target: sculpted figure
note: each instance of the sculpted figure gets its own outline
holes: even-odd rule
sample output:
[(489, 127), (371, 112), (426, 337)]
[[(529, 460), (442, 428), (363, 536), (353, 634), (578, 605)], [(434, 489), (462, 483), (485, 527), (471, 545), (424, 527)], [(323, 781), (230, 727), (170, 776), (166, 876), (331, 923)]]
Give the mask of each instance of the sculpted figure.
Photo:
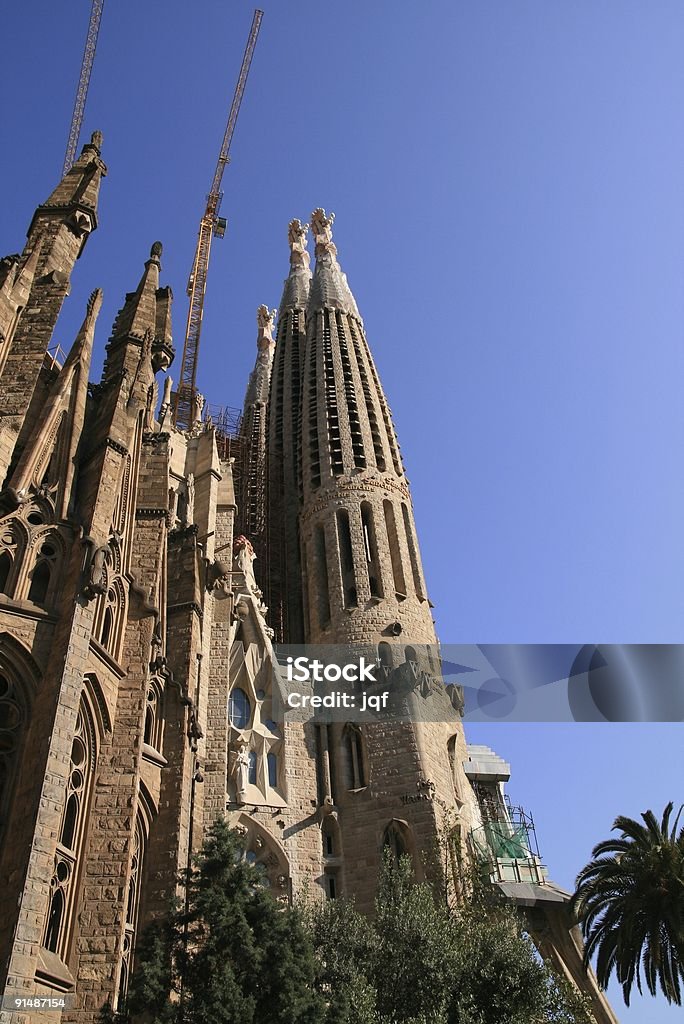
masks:
[(257, 584), (256, 579), (254, 574), (253, 563), (256, 558), (253, 546), (247, 537), (240, 535), (235, 539), (233, 549), (236, 566), (240, 571), (244, 573), (247, 589), (254, 595), (260, 598), (262, 593)]
[(93, 596), (105, 593), (107, 588), (107, 583), (105, 567), (107, 554), (109, 553), (109, 549), (108, 545), (101, 545), (95, 549), (93, 553), (89, 570), (89, 576), (86, 591), (90, 596)]
[(249, 782), (249, 756), (247, 744), (242, 743), (238, 749), (235, 761), (234, 769), (236, 781), (236, 793), (238, 803), (244, 803), (246, 799), (247, 789)]
[(307, 236), (309, 228), (308, 225), (303, 225), (299, 219), (294, 219), (289, 223), (288, 230), (288, 242), (290, 246), (291, 254), (291, 263), (293, 266), (299, 264), (308, 269), (310, 261), (310, 257), (307, 248)]
[(194, 508), (195, 492), (194, 475), (190, 472), (187, 477), (186, 486), (186, 500), (184, 514), (184, 526), (188, 527), (192, 525), (194, 521)]
[(312, 213), (311, 220), (311, 227), (314, 235), (317, 257), (326, 252), (336, 253), (336, 249), (332, 240), (332, 227), (335, 217), (334, 212), (327, 216), (323, 208), (318, 208)]

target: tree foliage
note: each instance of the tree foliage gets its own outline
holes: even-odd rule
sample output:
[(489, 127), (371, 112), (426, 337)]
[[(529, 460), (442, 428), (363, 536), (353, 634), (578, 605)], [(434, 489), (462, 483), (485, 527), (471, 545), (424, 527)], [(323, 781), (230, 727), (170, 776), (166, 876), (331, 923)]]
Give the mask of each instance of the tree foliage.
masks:
[(684, 975), (684, 827), (679, 828), (680, 811), (672, 825), (670, 821), (673, 805), (670, 801), (659, 823), (651, 809), (642, 814), (643, 824), (626, 816), (617, 817), (612, 828), (621, 835), (599, 843), (592, 851), (592, 859), (579, 874), (573, 905), (581, 925), (585, 941), (585, 962), (596, 956), (596, 973), (600, 985), (606, 988), (613, 971), (622, 987), (627, 1006), (635, 982), (640, 993), (642, 968), (648, 991), (654, 996), (658, 985), (669, 1002), (681, 1006)]
[(308, 911), (318, 959), (317, 987), (327, 1002), (326, 1024), (589, 1024), (591, 1018), (584, 1000), (556, 979), (536, 955), (530, 941), (522, 934), (517, 916), (503, 904), (489, 898), (476, 887), (455, 913), (435, 898), (428, 884), (414, 882), (410, 858), (402, 858), (397, 866), (387, 859), (383, 868), (373, 922), (367, 920), (346, 900), (331, 901)]
[(315, 964), (311, 939), (297, 910), (282, 907), (270, 894), (259, 871), (245, 860), (240, 835), (218, 820), (209, 832), (201, 854), (184, 885), (187, 894), (183, 905), (174, 909), (167, 922), (149, 929), (138, 946), (127, 1006), (130, 1015), (143, 1017), (147, 1024), (318, 1024), (323, 1018), (324, 1003), (313, 987)]

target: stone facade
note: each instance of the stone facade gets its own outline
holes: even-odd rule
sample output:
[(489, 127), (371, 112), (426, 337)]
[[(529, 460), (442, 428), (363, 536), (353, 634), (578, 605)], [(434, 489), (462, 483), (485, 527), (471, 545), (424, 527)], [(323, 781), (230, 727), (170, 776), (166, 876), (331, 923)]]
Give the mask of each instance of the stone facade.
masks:
[[(289, 226), (290, 264), (273, 341), (273, 312), (259, 308), (257, 361), (245, 398), (240, 483), (236, 496), (231, 459), (222, 462), (212, 421), (196, 416), (189, 432), (171, 425), (171, 379), (157, 386), (173, 359), (170, 289), (160, 284), (162, 246), (156, 241), (112, 328), (100, 383), (88, 383), (100, 292), (92, 293), (80, 331), (66, 359), (47, 354), (72, 270), (97, 222), (98, 188), (105, 171), (97, 133), (30, 224), (26, 248), (0, 263), (0, 945), (0, 989), (8, 1006), (12, 998), (69, 996), (62, 1021), (95, 1022), (104, 1004), (122, 1005), (141, 929), (164, 913), (207, 829), (221, 815), (245, 831), (248, 859), (264, 866), (275, 896), (285, 902), (305, 886), (330, 898), (348, 892), (370, 911), (383, 848), (412, 855), (417, 873), (440, 880), (469, 849), (466, 837), (483, 822), (482, 805), (470, 780), (457, 691), (445, 689), (417, 541), (411, 499), (392, 420), (351, 291), (338, 263), (330, 216), (314, 211), (315, 271), (311, 275), (305, 228), (296, 220)], [(283, 673), (272, 642), (333, 645), (368, 654), (385, 686), (399, 694), (406, 713), (395, 720), (314, 722), (283, 719), (277, 711)], [(25, 1009), (2, 1019), (46, 1021), (40, 1010)]]

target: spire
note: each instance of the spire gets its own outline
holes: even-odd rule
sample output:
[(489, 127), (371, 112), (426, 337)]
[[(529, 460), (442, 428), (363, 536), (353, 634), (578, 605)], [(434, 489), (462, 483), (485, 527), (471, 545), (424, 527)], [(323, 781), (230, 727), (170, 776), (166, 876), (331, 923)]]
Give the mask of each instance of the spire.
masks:
[(78, 256), (90, 232), (97, 227), (97, 209), (100, 181), (107, 173), (107, 168), (101, 158), (102, 132), (97, 131), (92, 134), (90, 142), (84, 145), (80, 156), (53, 191), (45, 203), (38, 207), (28, 231), (29, 239), (37, 225), (43, 217), (66, 212), (71, 214), (67, 222), (75, 235), (84, 238)]
[(96, 289), (89, 298), (85, 318), (69, 353), (47, 396), (30, 443), (26, 446), (10, 481), (10, 486), (15, 493), (46, 486), (54, 494), (56, 518), (66, 518), (70, 505), (76, 462), (76, 455), (82, 432), (86, 406), (88, 379), (96, 322), (102, 303), (102, 290)]
[(159, 287), (160, 259), (162, 252), (162, 243), (157, 241), (151, 247), (149, 259), (145, 262), (143, 274), (136, 290), (126, 294), (124, 305), (117, 315), (113, 327), (111, 345), (116, 339), (132, 337), (142, 339), (147, 330), (156, 328), (156, 294)]
[(244, 402), (244, 408), (257, 403), (265, 404), (268, 400), (269, 388), (276, 343), (272, 335), (277, 310), (269, 311), (268, 307), (262, 304), (258, 307), (257, 316), (258, 335), (257, 340), (257, 357), (254, 369), (250, 375)]
[(303, 225), (299, 219), (292, 219), (288, 227), (288, 240), (290, 248), (290, 269), (288, 277), (285, 282), (280, 307), (281, 312), (288, 308), (306, 308), (311, 280), (310, 257), (307, 248), (308, 225)]
[(348, 285), (346, 276), (342, 271), (337, 259), (337, 249), (332, 239), (332, 227), (335, 216), (334, 212), (327, 216), (322, 208), (318, 208), (311, 214), (311, 228), (315, 241), (315, 249), (316, 265), (309, 296), (308, 307), (309, 313), (324, 309), (336, 309), (351, 314), (361, 321), (356, 303)]

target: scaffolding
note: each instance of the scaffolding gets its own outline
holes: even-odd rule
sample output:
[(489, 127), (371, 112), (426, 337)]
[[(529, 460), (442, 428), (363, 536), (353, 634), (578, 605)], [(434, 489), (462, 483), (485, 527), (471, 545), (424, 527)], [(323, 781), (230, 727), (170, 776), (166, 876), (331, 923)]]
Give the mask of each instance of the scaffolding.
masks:
[(471, 846), (477, 861), (493, 882), (525, 882), (543, 884), (547, 881), (547, 870), (541, 862), (533, 817), (520, 807), (514, 807), (506, 800), (504, 811), (497, 819), (486, 820), (482, 826), (473, 830), (470, 835)]

